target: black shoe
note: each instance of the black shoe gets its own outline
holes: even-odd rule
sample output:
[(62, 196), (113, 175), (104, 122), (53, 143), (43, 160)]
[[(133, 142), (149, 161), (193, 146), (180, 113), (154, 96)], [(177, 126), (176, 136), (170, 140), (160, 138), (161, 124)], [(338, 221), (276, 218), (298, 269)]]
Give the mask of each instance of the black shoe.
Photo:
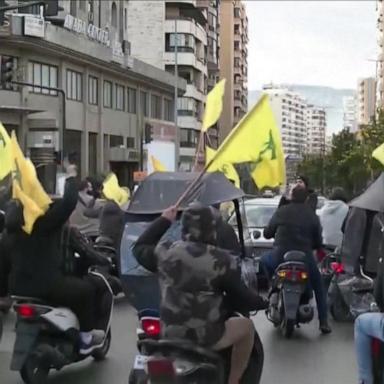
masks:
[(320, 325), (319, 328), (322, 334), (329, 334), (333, 331), (332, 330), (329, 325), (327, 321), (320, 321)]

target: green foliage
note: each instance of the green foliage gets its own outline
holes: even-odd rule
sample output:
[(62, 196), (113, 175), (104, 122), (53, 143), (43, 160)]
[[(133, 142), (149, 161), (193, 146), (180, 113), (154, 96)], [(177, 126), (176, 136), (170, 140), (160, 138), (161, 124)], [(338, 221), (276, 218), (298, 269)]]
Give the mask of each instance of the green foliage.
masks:
[(318, 155), (307, 155), (299, 165), (298, 173), (307, 175), (311, 182), (311, 186), (325, 193), (329, 192), (333, 187), (338, 186), (343, 187), (351, 197), (355, 196), (363, 191), (369, 183), (373, 181), (384, 169), (382, 164), (372, 158), (372, 151), (384, 142), (384, 111), (378, 111), (378, 116), (368, 125), (360, 127), (359, 132), (355, 134), (345, 130), (333, 136), (332, 147), (331, 151), (324, 156)]

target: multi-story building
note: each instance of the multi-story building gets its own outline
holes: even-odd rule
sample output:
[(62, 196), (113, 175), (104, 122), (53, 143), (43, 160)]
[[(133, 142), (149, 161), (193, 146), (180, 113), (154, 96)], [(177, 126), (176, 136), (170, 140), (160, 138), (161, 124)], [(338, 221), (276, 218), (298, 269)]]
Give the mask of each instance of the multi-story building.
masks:
[(376, 82), (374, 78), (365, 78), (363, 79), (359, 79), (358, 83), (357, 98), (357, 122), (358, 126), (365, 125), (369, 124), (372, 119), (375, 115), (376, 105)]
[(248, 109), (248, 88), (247, 84), (248, 78), (248, 65), (247, 61), (248, 53), (247, 49), (248, 39), (248, 20), (244, 3), (239, 0), (226, 0), (221, 2), (220, 7), (220, 25), (222, 26), (220, 30), (220, 78), (226, 78), (226, 88), (223, 106), (223, 111), (220, 122), (219, 140), (222, 141), (245, 114)]
[(356, 117), (357, 113), (357, 104), (356, 97), (354, 96), (348, 96), (343, 98), (343, 129), (353, 133), (357, 131), (357, 121)]
[(131, 45), (131, 52), (133, 56), (165, 70), (173, 75), (177, 72), (178, 76), (186, 80), (187, 84), (185, 94), (178, 98), (177, 109), (177, 125), (179, 129), (180, 154), (179, 165), (181, 170), (191, 170), (194, 160), (200, 132), (206, 94), (208, 86), (208, 69), (207, 60), (208, 54), (207, 18), (215, 16), (209, 11), (214, 6), (204, 7), (204, 3), (197, 6), (197, 0), (180, 1), (171, 0), (154, 0), (150, 1), (128, 1), (128, 33)]
[(383, 0), (376, 0), (377, 20), (377, 36), (378, 50), (378, 54), (376, 62), (376, 109), (382, 109), (384, 106), (384, 4)]
[(309, 154), (324, 155), (325, 151), (326, 124), (326, 112), (324, 108), (313, 106), (315, 105), (307, 105), (306, 112), (306, 117), (305, 119), (307, 135), (306, 146), (306, 153)]
[(331, 152), (332, 151), (333, 143), (332, 145), (333, 139), (333, 135), (327, 135), (325, 139), (325, 153), (327, 154)]
[(263, 86), (263, 92), (268, 94), (272, 110), (273, 110), (277, 125), (280, 129), (284, 151), (286, 155), (290, 156), (291, 158), (300, 157), (305, 153), (307, 137), (306, 122), (306, 101), (297, 93), (295, 93), (283, 88), (278, 88), (272, 85)]
[[(22, 145), (37, 164), (52, 163), (56, 155), (62, 153), (64, 157), (69, 157), (78, 164), (83, 175), (113, 170), (118, 176), (123, 185), (132, 185), (133, 172), (140, 169), (143, 157), (142, 144), (144, 132), (151, 133), (154, 139), (175, 141), (174, 107), (175, 77), (161, 69), (130, 56), (128, 37), (128, 1), (95, 0), (91, 1), (58, 1), (63, 10), (48, 23), (38, 16), (8, 15), (9, 21), (0, 28), (0, 50), (1, 60), (13, 61), (13, 79), (32, 85), (28, 86), (7, 85), (0, 89), (0, 119), (8, 130), (15, 129)], [(182, 95), (186, 89), (186, 80), (178, 79), (178, 94)]]

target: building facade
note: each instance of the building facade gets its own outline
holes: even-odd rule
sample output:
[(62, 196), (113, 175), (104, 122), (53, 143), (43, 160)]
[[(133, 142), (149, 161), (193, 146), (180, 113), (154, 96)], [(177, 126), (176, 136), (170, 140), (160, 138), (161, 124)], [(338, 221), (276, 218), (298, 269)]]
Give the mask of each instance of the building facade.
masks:
[(357, 122), (357, 101), (355, 96), (348, 96), (343, 98), (343, 129), (353, 133), (357, 131), (358, 127)]
[(365, 125), (369, 124), (372, 119), (375, 115), (376, 107), (376, 80), (373, 78), (365, 78), (363, 79), (359, 79), (358, 83), (357, 98), (357, 122), (358, 126)]
[[(187, 1), (155, 0), (153, 1), (129, 1), (128, 6), (128, 32), (131, 45), (131, 52), (133, 56), (165, 70), (172, 75), (176, 74), (187, 82), (186, 91), (184, 95), (178, 98), (177, 107), (177, 120), (180, 148), (180, 170), (191, 170), (193, 166), (202, 123), (205, 99), (208, 88), (208, 62), (217, 65), (217, 13), (214, 6), (215, 2), (199, 2), (195, 0)], [(211, 21), (213, 31), (209, 26), (208, 19)]]
[[(174, 105), (175, 85), (174, 76), (159, 68), (134, 58), (130, 54), (128, 37), (128, 1), (59, 1), (60, 6), (65, 10), (48, 23), (35, 16), (9, 15), (7, 23), (0, 28), (0, 53), (2, 60), (14, 59), (13, 79), (25, 85), (4, 86), (0, 91), (0, 119), (8, 130), (15, 129), (23, 147), (36, 164), (52, 164), (57, 157), (68, 157), (79, 165), (82, 176), (113, 170), (123, 185), (132, 185), (134, 172), (143, 168), (143, 156), (142, 143), (144, 139), (176, 141), (177, 137), (174, 121)], [(178, 79), (178, 95), (182, 95), (186, 89), (186, 80)]]
[(280, 129), (284, 151), (286, 155), (292, 158), (301, 157), (306, 151), (307, 134), (306, 123), (306, 112), (307, 104), (304, 98), (303, 98), (297, 93), (292, 92), (286, 89), (274, 87), (273, 85), (268, 85), (263, 87), (263, 92), (269, 96), (270, 103), (278, 126)]
[(306, 146), (306, 153), (309, 154), (324, 155), (325, 151), (326, 125), (326, 112), (324, 108), (313, 106), (315, 105), (308, 105), (306, 109), (306, 129), (307, 133)]
[(223, 105), (223, 111), (220, 122), (219, 138), (221, 142), (246, 113), (248, 109), (248, 64), (247, 60), (248, 54), (247, 46), (248, 42), (248, 20), (244, 3), (239, 0), (226, 0), (221, 2), (220, 7), (220, 46), (220, 78), (226, 78), (226, 88)]
[(377, 34), (378, 54), (376, 62), (376, 109), (382, 109), (384, 105), (384, 4), (383, 0), (376, 0), (377, 22)]

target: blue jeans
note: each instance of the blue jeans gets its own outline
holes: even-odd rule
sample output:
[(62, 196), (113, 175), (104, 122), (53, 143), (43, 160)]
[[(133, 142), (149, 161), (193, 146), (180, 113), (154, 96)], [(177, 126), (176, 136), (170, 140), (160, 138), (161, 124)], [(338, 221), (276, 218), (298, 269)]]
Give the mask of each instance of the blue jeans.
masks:
[[(326, 321), (328, 316), (327, 315), (327, 304), (326, 293), (324, 287), (323, 281), (315, 260), (312, 254), (308, 252), (306, 260), (306, 265), (308, 269), (309, 277), (310, 284), (315, 294), (319, 318), (320, 321)], [(274, 249), (273, 251), (262, 256), (261, 259), (262, 266), (269, 273), (269, 278), (273, 275), (275, 270), (283, 261), (284, 251), (278, 249)]]
[(365, 313), (358, 317), (355, 322), (355, 345), (358, 369), (359, 380), (366, 384), (373, 384), (372, 363), (372, 338), (379, 339), (384, 342), (384, 313)]

